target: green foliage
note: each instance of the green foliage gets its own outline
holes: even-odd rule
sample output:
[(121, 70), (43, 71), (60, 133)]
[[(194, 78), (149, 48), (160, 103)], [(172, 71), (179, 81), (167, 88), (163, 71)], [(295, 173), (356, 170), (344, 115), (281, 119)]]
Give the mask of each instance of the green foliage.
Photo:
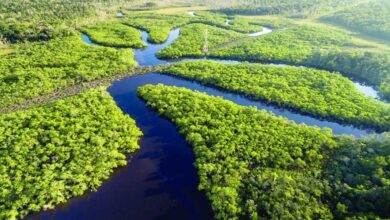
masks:
[(186, 78), (187, 79), (199, 81), (205, 84), (240, 93), (257, 100), (262, 100), (282, 106), (298, 109), (299, 111), (324, 118), (333, 119), (354, 124), (358, 126), (364, 125), (386, 131), (390, 131), (390, 105), (384, 103), (367, 97), (359, 91), (351, 81), (337, 73), (306, 68), (298, 67), (279, 67), (266, 65), (245, 63), (241, 64), (226, 64), (210, 61), (199, 61), (195, 62), (184, 62), (170, 66), (162, 72)]
[(87, 91), (76, 96), (24, 111), (18, 111), (13, 113), (0, 115), (0, 219), (18, 219), (24, 217), (30, 212), (53, 208), (57, 204), (65, 202), (73, 197), (82, 195), (88, 190), (95, 190), (101, 185), (103, 180), (108, 179), (114, 168), (127, 164), (126, 155), (135, 151), (139, 148), (137, 141), (142, 134), (131, 118), (123, 114), (104, 88)]
[[(189, 143), (193, 146), (196, 158), (196, 164), (200, 178), (199, 189), (204, 190), (211, 201), (217, 218), (222, 219), (235, 219), (245, 216), (247, 212), (252, 212), (254, 207), (265, 208), (268, 213), (277, 212), (271, 207), (264, 205), (272, 197), (260, 199), (255, 193), (252, 197), (257, 203), (248, 207), (246, 196), (242, 191), (244, 185), (246, 190), (251, 190), (257, 186), (248, 179), (248, 174), (253, 173), (256, 168), (263, 168), (282, 169), (305, 172), (309, 175), (314, 175), (322, 165), (324, 156), (335, 144), (332, 138), (332, 133), (327, 129), (322, 130), (318, 128), (304, 125), (298, 125), (282, 117), (277, 117), (268, 112), (251, 107), (243, 107), (217, 97), (212, 97), (205, 94), (181, 88), (160, 85), (154, 86), (149, 85), (141, 87), (138, 91), (140, 97), (145, 100), (149, 106), (157, 110), (159, 114), (170, 119), (178, 126), (180, 133), (184, 135)], [(328, 213), (325, 206), (321, 205), (320, 201), (313, 203), (305, 201), (301, 204), (310, 205), (304, 213)], [(286, 195), (285, 199), (274, 201), (282, 207), (287, 207), (286, 203), (291, 203), (295, 199)], [(286, 217), (293, 216), (298, 217), (295, 212), (286, 209), (281, 215)], [(310, 196), (312, 189), (307, 190), (303, 189), (302, 198)], [(321, 193), (316, 191), (316, 197), (312, 197), (311, 200), (318, 200)], [(266, 216), (266, 213), (258, 212), (257, 216)], [(295, 180), (299, 183), (290, 183), (303, 185), (300, 180)], [(285, 189), (292, 187), (286, 184)], [(317, 186), (314, 181), (311, 186)], [(310, 212), (309, 208), (314, 208)]]
[[(208, 11), (200, 11), (195, 13), (196, 16), (191, 19), (192, 24), (193, 23), (202, 23), (234, 31), (242, 33), (247, 33), (258, 32), (262, 30), (262, 25), (258, 23), (257, 22), (256, 20), (252, 20), (245, 18), (237, 16), (226, 16), (225, 14), (206, 12)], [(227, 20), (229, 20), (228, 24)]]
[(311, 57), (301, 64), (324, 69), (343, 72), (343, 74), (359, 80), (371, 85), (378, 87), (383, 99), (390, 100), (390, 53), (385, 53), (365, 52), (342, 50), (316, 50)]
[[(149, 33), (149, 37), (148, 41), (155, 43), (162, 43), (166, 41), (170, 31), (174, 28), (182, 26), (191, 23), (198, 24), (196, 25), (205, 24), (224, 29), (235, 31), (241, 33), (245, 33), (258, 32), (262, 30), (262, 25), (265, 21), (260, 21), (247, 19), (239, 16), (229, 17), (223, 14), (213, 13), (205, 11), (196, 12), (196, 16), (192, 17), (185, 15), (167, 15), (143, 13), (144, 14), (137, 13), (132, 15), (128, 15), (127, 18), (123, 19), (123, 23), (146, 31)], [(230, 19), (229, 24), (226, 24), (227, 19)], [(225, 30), (219, 30), (224, 32), (222, 33), (227, 33)]]
[(388, 133), (357, 139), (346, 136), (333, 136), (329, 129), (321, 129), (304, 125), (298, 125), (282, 117), (277, 117), (268, 112), (251, 107), (243, 107), (220, 98), (182, 88), (160, 85), (146, 85), (138, 89), (138, 95), (153, 109), (176, 124), (180, 132), (192, 146), (196, 157), (196, 165), (200, 179), (199, 189), (204, 190), (210, 200), (217, 219), (349, 219), (374, 219), (380, 217), (389, 218), (390, 168), (390, 137)]
[(390, 80), (386, 81), (388, 82), (384, 82), (380, 84), (380, 86), (379, 90), (383, 96), (385, 98), (383, 99), (390, 100)]
[(4, 23), (0, 20), (0, 37), (3, 37), (12, 43), (23, 41), (42, 41), (51, 39), (55, 37), (66, 36), (71, 35), (72, 31), (60, 29), (56, 29), (52, 26), (48, 24), (44, 23), (35, 24), (23, 23)]
[(117, 22), (103, 22), (105, 23), (100, 23), (83, 27), (82, 26), (81, 31), (85, 33), (89, 36), (91, 40), (99, 44), (104, 46), (117, 47), (124, 47), (141, 48), (146, 46), (145, 42), (142, 41), (140, 31), (136, 29), (122, 24)]
[(166, 58), (175, 59), (183, 57), (201, 57), (207, 55), (203, 49), (206, 44), (205, 40), (206, 28), (207, 30), (207, 47), (212, 48), (220, 44), (236, 40), (245, 37), (245, 35), (236, 32), (223, 29), (208, 25), (202, 24), (190, 24), (181, 28), (179, 37), (174, 43), (163, 49), (156, 55), (161, 58)]
[(352, 46), (351, 39), (349, 36), (342, 32), (336, 31), (333, 29), (317, 28), (309, 26), (298, 26), (282, 31), (276, 31), (270, 34), (241, 43), (235, 46), (224, 48), (211, 52), (211, 56), (240, 58), (247, 60), (256, 60), (293, 63), (302, 63), (312, 54), (314, 49), (322, 48), (323, 49), (332, 49), (349, 46)]
[(185, 24), (190, 20), (189, 16), (175, 15), (171, 15), (149, 14), (144, 13), (140, 14), (129, 15), (123, 19), (123, 23), (146, 31), (149, 33), (148, 41), (155, 43), (162, 43), (166, 41), (169, 35), (171, 29), (175, 28)]
[(95, 15), (97, 1), (85, 0), (76, 1), (68, 0), (27, 0), (2, 0), (0, 6), (0, 34), (11, 42), (28, 41), (35, 41), (48, 40), (57, 37), (70, 35), (73, 32), (71, 27), (76, 20), (80, 18), (86, 18)]
[(229, 14), (261, 15), (272, 14), (280, 14), (287, 15), (291, 17), (299, 17), (299, 18), (311, 16), (341, 8), (346, 6), (350, 6), (352, 4), (363, 0), (271, 0), (273, 1), (265, 0), (244, 0), (242, 1), (237, 1), (237, 5), (233, 7), (230, 7), (217, 10), (217, 11)]
[[(213, 57), (246, 60), (284, 63), (298, 65), (304, 65), (334, 71), (338, 71), (348, 76), (359, 79), (364, 82), (378, 87), (382, 84), (386, 85), (390, 80), (390, 57), (389, 53), (365, 52), (361, 50), (351, 50), (351, 47), (356, 47), (359, 45), (354, 45), (348, 35), (343, 32), (337, 31), (333, 29), (305, 26), (297, 26), (284, 31), (276, 31), (268, 35), (257, 38), (251, 41), (246, 41), (233, 46), (223, 48), (212, 51), (209, 55)], [(386, 89), (381, 87), (385, 97), (389, 96)]]
[[(274, 29), (284, 29), (295, 26), (295, 25), (292, 21), (292, 20), (282, 17), (267, 18), (257, 17), (250, 17), (245, 19), (250, 20), (251, 24), (252, 23), (266, 27), (268, 27)], [(240, 16), (235, 16), (235, 18), (239, 17)]]
[(93, 47), (86, 44), (82, 41), (80, 36), (72, 36), (74, 37), (61, 38), (45, 42), (37, 43), (28, 43), (17, 45), (13, 53), (2, 57), (0, 60), (0, 107), (5, 107), (23, 100), (41, 95), (50, 93), (58, 89), (84, 81), (88, 81), (128, 70), (128, 68), (135, 67), (136, 63), (133, 59), (134, 56), (132, 50), (128, 49), (117, 50), (112, 48), (100, 47)]
[(381, 217), (386, 218), (390, 218), (390, 210), (387, 208), (390, 207), (390, 133), (385, 133), (380, 135), (376, 135), (355, 140), (347, 137), (340, 138), (339, 143), (340, 147), (333, 150), (324, 175), (324, 179), (330, 180), (331, 185), (333, 192), (330, 199), (339, 207), (343, 208), (342, 212), (337, 214), (342, 215), (344, 214), (352, 216), (358, 215), (361, 217), (367, 215), (363, 213), (375, 213)]
[(376, 1), (370, 1), (369, 3), (361, 4), (356, 6), (336, 13), (330, 16), (324, 17), (323, 20), (332, 22), (356, 30), (363, 32), (367, 34), (375, 37), (379, 37), (385, 39), (390, 39), (390, 2), (386, 0), (378, 0)]
[(321, 197), (330, 192), (330, 188), (326, 182), (301, 172), (258, 168), (253, 170), (245, 180), (242, 194), (244, 197), (246, 219), (257, 219), (259, 215), (268, 219), (332, 219), (333, 216), (327, 204), (321, 201)]

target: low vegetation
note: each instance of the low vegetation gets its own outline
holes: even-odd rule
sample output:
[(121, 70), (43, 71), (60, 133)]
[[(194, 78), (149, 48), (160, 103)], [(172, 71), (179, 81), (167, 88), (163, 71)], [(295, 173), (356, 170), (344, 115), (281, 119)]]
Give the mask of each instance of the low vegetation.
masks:
[(341, 11), (329, 16), (322, 18), (323, 20), (338, 24), (348, 28), (362, 32), (370, 36), (390, 40), (390, 2), (385, 0), (375, 0), (367, 3), (358, 5), (354, 7)]
[(95, 190), (101, 185), (103, 180), (108, 179), (114, 168), (127, 164), (126, 155), (135, 151), (139, 148), (137, 141), (142, 133), (135, 125), (135, 121), (121, 112), (104, 88), (100, 88), (86, 91), (81, 94), (38, 107), (23, 111), (0, 115), (0, 219), (21, 219), (30, 212), (53, 208), (57, 204), (65, 202), (73, 197), (82, 195), (89, 190)]
[(105, 22), (103, 23), (99, 23), (92, 25), (86, 26), (81, 28), (81, 31), (87, 34), (93, 42), (97, 43), (100, 45), (112, 47), (122, 47), (137, 48), (141, 48), (146, 46), (145, 42), (141, 38), (141, 32), (135, 28), (127, 26), (117, 22)]
[(126, 71), (130, 68), (134, 68), (137, 64), (133, 59), (134, 55), (131, 49), (125, 49), (117, 50), (113, 48), (90, 46), (83, 42), (80, 36), (76, 36), (61, 38), (45, 42), (35, 43), (28, 43), (15, 45), (15, 49), (12, 54), (3, 56), (0, 60), (0, 95), (0, 107), (5, 107), (26, 99), (49, 93), (61, 88), (78, 83), (92, 80)]
[[(176, 59), (184, 57), (200, 57), (205, 56), (207, 51), (204, 50), (206, 45), (210, 49), (220, 44), (240, 39), (245, 37), (245, 35), (232, 31), (223, 29), (208, 25), (202, 24), (190, 24), (181, 28), (179, 38), (175, 40), (172, 44), (165, 48), (160, 51), (157, 55), (161, 58)], [(205, 36), (207, 30), (207, 44)]]
[[(354, 216), (367, 217), (389, 217), (388, 201), (389, 174), (386, 161), (390, 158), (389, 134), (385, 134), (373, 142), (369, 141), (335, 137), (329, 129), (321, 129), (304, 125), (298, 125), (282, 117), (277, 117), (268, 112), (251, 107), (243, 107), (222, 99), (186, 89), (161, 85), (145, 85), (138, 90), (138, 94), (152, 108), (175, 123), (180, 132), (193, 147), (196, 159), (196, 165), (200, 179), (199, 189), (205, 191), (212, 204), (216, 219), (250, 219), (267, 218), (271, 219), (298, 218), (323, 218), (328, 219), (336, 217), (343, 218)], [(360, 193), (366, 193), (357, 207), (352, 201)], [(357, 169), (349, 176), (350, 163)], [(344, 199), (334, 199), (343, 194)], [(363, 185), (366, 191), (359, 191)], [(351, 184), (353, 177), (357, 179)], [(348, 153), (348, 158), (343, 157)]]
[(291, 67), (285, 66), (281, 67), (257, 64), (251, 64), (247, 63), (239, 64), (226, 64), (209, 61), (199, 61), (195, 62), (183, 62), (169, 67), (163, 70), (164, 73), (170, 74), (192, 80), (198, 81), (204, 84), (213, 86), (243, 94), (257, 100), (263, 100), (277, 105), (296, 109), (300, 111), (314, 116), (351, 123), (358, 126), (363, 125), (385, 131), (390, 131), (390, 105), (384, 103), (367, 97), (359, 91), (351, 81), (337, 73), (300, 67)]

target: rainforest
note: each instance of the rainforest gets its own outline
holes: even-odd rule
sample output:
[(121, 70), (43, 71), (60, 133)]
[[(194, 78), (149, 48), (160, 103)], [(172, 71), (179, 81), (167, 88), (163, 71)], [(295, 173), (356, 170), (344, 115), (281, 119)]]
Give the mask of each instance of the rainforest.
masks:
[(89, 219), (230, 219), (390, 219), (390, 214), (390, 4), (384, 0), (239, 0), (223, 1), (197, 0), (5, 0), (0, 2), (0, 220)]

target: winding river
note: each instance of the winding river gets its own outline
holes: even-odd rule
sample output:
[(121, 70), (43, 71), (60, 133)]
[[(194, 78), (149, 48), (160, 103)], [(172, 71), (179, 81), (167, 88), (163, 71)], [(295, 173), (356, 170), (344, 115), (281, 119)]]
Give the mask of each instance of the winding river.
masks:
[[(373, 132), (357, 128), (311, 117), (256, 101), (249, 100), (239, 95), (204, 86), (198, 83), (156, 73), (130, 77), (114, 82), (108, 90), (119, 107), (133, 118), (144, 134), (140, 141), (141, 150), (130, 159), (128, 165), (119, 169), (95, 192), (88, 193), (82, 197), (74, 198), (68, 203), (59, 206), (53, 210), (43, 212), (27, 217), (31, 219), (134, 219), (140, 220), (145, 219), (212, 219), (213, 215), (209, 202), (203, 192), (197, 191), (198, 179), (196, 171), (193, 165), (194, 157), (191, 148), (179, 134), (173, 124), (167, 120), (159, 117), (158, 114), (146, 107), (144, 102), (137, 97), (136, 91), (138, 87), (147, 84), (156, 84), (160, 83), (184, 87), (204, 92), (212, 95), (221, 96), (238, 104), (248, 106), (255, 106), (260, 109), (265, 109), (299, 123), (332, 128), (335, 134), (351, 134), (359, 137)], [(142, 66), (158, 65), (172, 62), (158, 59), (155, 55), (158, 51), (172, 43), (179, 35), (179, 28), (171, 32), (167, 41), (162, 44), (148, 44), (146, 48), (134, 50), (137, 62)], [(89, 44), (94, 44), (87, 36), (83, 35), (84, 41)], [(146, 42), (148, 36), (146, 32), (142, 32), (142, 39)], [(238, 62), (237, 61), (223, 61), (224, 63)], [(365, 88), (368, 92), (372, 92), (369, 87)]]

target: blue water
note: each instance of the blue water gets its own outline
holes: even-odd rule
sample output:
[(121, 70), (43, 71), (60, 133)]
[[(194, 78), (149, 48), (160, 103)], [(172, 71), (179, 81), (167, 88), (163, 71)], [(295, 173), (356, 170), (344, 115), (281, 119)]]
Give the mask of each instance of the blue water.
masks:
[[(140, 49), (134, 49), (135, 56), (135, 60), (139, 63), (140, 66), (151, 66), (170, 63), (169, 64), (186, 61), (207, 60), (211, 60), (223, 63), (240, 63), (243, 61), (225, 59), (207, 58), (209, 57), (197, 58), (186, 58), (178, 60), (163, 60), (156, 57), (157, 52), (169, 45), (178, 37), (180, 33), (180, 29), (174, 29), (170, 34), (167, 41), (162, 44), (152, 44), (147, 41), (148, 37), (148, 33), (142, 30), (142, 40), (147, 43), (147, 47)], [(372, 87), (355, 81), (353, 82), (357, 89), (365, 95), (372, 98), (380, 99), (379, 92)], [(97, 46), (86, 34), (82, 34), (83, 41), (90, 45)], [(281, 67), (290, 65), (279, 63), (268, 63), (268, 65), (278, 66)], [(262, 35), (268, 34), (272, 32), (272, 30), (266, 27), (266, 31)], [(296, 67), (306, 68), (306, 67), (299, 65)], [(257, 34), (256, 32), (252, 34)]]
[(94, 43), (87, 34), (82, 34), (82, 38), (84, 42), (90, 45), (96, 46), (98, 45)]
[[(308, 116), (281, 108), (270, 105), (257, 101), (250, 100), (245, 97), (238, 94), (223, 91), (206, 86), (204, 86), (199, 83), (156, 73), (151, 73), (149, 74), (136, 76), (121, 80), (113, 83), (109, 90), (110, 93), (116, 101), (116, 90), (120, 89), (120, 90), (124, 91), (126, 87), (126, 93), (136, 95), (136, 89), (140, 86), (147, 84), (157, 84), (159, 83), (172, 86), (185, 87), (194, 90), (204, 92), (210, 95), (223, 97), (224, 99), (232, 101), (240, 105), (247, 106), (255, 106), (259, 109), (264, 109), (273, 113), (276, 115), (283, 116), (298, 123), (303, 123), (307, 125), (317, 126), (322, 128), (327, 127), (332, 129), (334, 134), (351, 134), (357, 136), (361, 136), (373, 133), (373, 131), (358, 128), (348, 125), (343, 125), (338, 123), (325, 120), (321, 120), (310, 116)], [(134, 97), (127, 97), (128, 101)], [(138, 116), (130, 114), (133, 118)], [(122, 105), (118, 104), (119, 108)]]
[[(192, 150), (183, 137), (179, 135), (175, 126), (169, 121), (158, 116), (158, 114), (146, 107), (144, 102), (136, 94), (137, 88), (146, 84), (162, 84), (184, 87), (227, 99), (244, 106), (255, 106), (260, 109), (265, 109), (277, 115), (283, 116), (298, 123), (331, 128), (335, 134), (351, 134), (359, 137), (373, 132), (371, 131), (357, 128), (304, 115), (281, 108), (250, 100), (239, 95), (204, 86), (198, 83), (155, 73), (135, 76), (114, 82), (108, 90), (119, 107), (133, 118), (144, 134), (140, 141), (141, 150), (130, 159), (128, 165), (118, 170), (95, 192), (88, 193), (84, 196), (72, 199), (69, 203), (62, 205), (51, 211), (42, 212), (28, 217), (31, 219), (135, 219), (139, 220), (148, 219), (212, 219), (213, 215), (210, 204), (203, 192), (196, 190), (199, 181), (194, 165), (194, 156)], [(158, 59), (155, 55), (158, 51), (172, 43), (179, 36), (179, 29), (174, 29), (164, 44), (148, 44), (145, 49), (134, 50), (137, 62), (142, 66), (150, 66), (181, 61), (167, 61)], [(148, 33), (142, 32), (142, 39), (147, 42)], [(92, 44), (86, 35), (82, 35), (85, 42)], [(223, 60), (223, 62), (232, 63), (238, 61)]]
[(380, 98), (378, 91), (376, 91), (373, 87), (366, 85), (363, 84), (358, 82), (354, 82), (354, 84), (359, 90), (360, 91), (366, 95), (366, 96), (378, 99)]

